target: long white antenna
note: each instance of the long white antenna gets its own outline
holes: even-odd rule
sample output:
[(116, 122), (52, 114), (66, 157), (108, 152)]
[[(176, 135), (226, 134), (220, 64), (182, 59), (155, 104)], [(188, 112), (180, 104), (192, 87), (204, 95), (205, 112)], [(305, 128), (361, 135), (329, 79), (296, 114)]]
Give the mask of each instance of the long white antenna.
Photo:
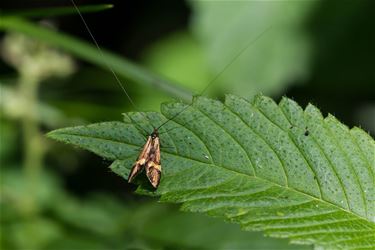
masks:
[[(248, 48), (258, 40), (268, 31), (273, 27), (271, 26), (269, 26), (261, 33), (256, 37), (248, 42), (245, 47), (244, 47), (233, 57), (229, 63), (225, 65), (222, 69), (206, 86), (200, 93), (199, 95), (203, 95), (207, 90), (223, 73), (224, 72), (238, 59)], [(167, 123), (175, 118), (188, 108), (194, 103), (192, 102), (176, 114), (171, 118), (164, 122), (159, 126), (156, 128), (158, 129)]]
[(105, 57), (98, 43), (92, 33), (82, 14), (77, 5), (76, 5), (74, 0), (71, 0), (72, 5), (73, 5), (81, 19), (85, 27), (94, 43), (98, 50), (106, 66), (113, 75), (116, 81), (120, 87), (127, 97), (132, 106), (137, 110), (138, 110), (137, 107), (128, 93), (125, 88), (123, 84), (111, 66), (105, 59)]
[[(105, 59), (105, 57), (98, 43), (92, 33), (81, 12), (76, 4), (74, 0), (71, 0), (72, 5), (73, 5), (81, 19), (85, 27), (94, 43), (98, 50), (105, 64), (116, 80), (118, 84), (127, 97), (132, 106), (138, 111), (137, 107), (128, 93), (125, 88), (123, 84), (120, 80), (115, 72)], [(248, 47), (254, 43), (263, 36), (266, 32), (273, 27), (270, 26), (267, 28), (255, 38), (249, 41), (244, 48), (241, 49), (231, 60), (206, 86), (200, 93), (201, 96), (226, 70), (228, 68), (248, 49)], [(176, 114), (171, 118), (164, 122), (159, 126), (155, 129), (158, 129), (167, 123), (175, 118), (188, 108), (194, 103), (192, 102)], [(139, 112), (145, 117), (148, 121), (148, 119), (143, 112)]]

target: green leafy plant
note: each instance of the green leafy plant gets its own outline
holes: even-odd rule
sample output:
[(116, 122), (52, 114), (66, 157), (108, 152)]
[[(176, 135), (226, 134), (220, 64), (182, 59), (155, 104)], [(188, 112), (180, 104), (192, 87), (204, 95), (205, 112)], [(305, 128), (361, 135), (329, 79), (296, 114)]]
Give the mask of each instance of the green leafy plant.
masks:
[(159, 90), (177, 98), (184, 100), (191, 100), (191, 92), (179, 86), (160, 76), (148, 71), (134, 63), (109, 51), (102, 49), (102, 53), (98, 52), (97, 48), (93, 45), (61, 32), (54, 31), (48, 28), (38, 25), (19, 17), (13, 16), (3, 16), (0, 25), (0, 30), (17, 32), (25, 35), (65, 51), (81, 59), (107, 69), (109, 65), (113, 70), (115, 72), (121, 76), (141, 84), (157, 87)]
[[(160, 201), (182, 203), (182, 210), (205, 213), (241, 225), (244, 230), (263, 231), (269, 236), (287, 238), (293, 243), (312, 244), (330, 249), (340, 248), (351, 249), (369, 249), (375, 247), (375, 203), (374, 158), (375, 142), (369, 135), (359, 128), (349, 129), (330, 114), (325, 119), (316, 107), (310, 104), (303, 110), (296, 102), (284, 97), (278, 105), (270, 98), (259, 95), (250, 102), (237, 96), (228, 95), (224, 103), (201, 97), (196, 98), (191, 106), (160, 129), (162, 147), (162, 162), (163, 174), (161, 184), (157, 190), (152, 190), (146, 182), (140, 179), (138, 193), (160, 196)], [(145, 131), (152, 131), (152, 126), (157, 126), (186, 107), (183, 103), (173, 102), (161, 106), (161, 113), (125, 113), (123, 122), (109, 122), (59, 129), (49, 133), (48, 137), (89, 150), (103, 157), (114, 161), (110, 168), (125, 179), (135, 159), (145, 141)]]
[[(252, 102), (229, 95), (224, 103), (200, 97), (195, 100), (193, 106), (161, 128), (163, 178), (159, 190), (153, 190), (140, 175), (138, 193), (160, 197), (161, 201), (182, 204), (182, 209), (206, 214), (239, 224), (244, 230), (262, 231), (273, 237), (282, 237), (301, 244), (312, 244), (330, 249), (371, 249), (375, 248), (374, 175), (374, 140), (359, 128), (349, 129), (330, 115), (325, 119), (318, 109), (310, 105), (304, 110), (293, 101), (285, 98), (278, 105), (267, 97), (258, 96)], [(19, 82), (21, 93), (16, 97), (17, 89), (1, 86), (6, 98), (0, 104), (8, 109), (7, 115), (20, 120), (23, 124), (24, 156), (24, 171), (3, 171), (1, 186), (1, 210), (6, 213), (2, 220), (4, 235), (0, 240), (4, 249), (26, 248), (41, 249), (87, 249), (120, 248), (143, 248), (207, 248), (224, 249), (254, 247), (261, 249), (286, 248), (284, 240), (259, 240), (259, 235), (235, 231), (236, 225), (226, 225), (205, 217), (201, 218), (189, 213), (177, 213), (173, 210), (156, 208), (154, 204), (126, 206), (106, 195), (82, 200), (76, 199), (64, 191), (53, 176), (45, 175), (43, 159), (46, 150), (39, 128), (39, 123), (51, 126), (66, 126), (60, 113), (38, 101), (37, 90), (42, 79), (30, 77), (31, 70), (23, 70)], [(244, 57), (225, 74), (222, 80), (228, 84), (221, 91), (242, 93), (251, 94), (257, 92), (277, 93), (288, 82), (305, 77), (307, 69), (309, 41), (301, 28), (306, 15), (315, 3), (305, 3), (294, 5), (279, 3), (273, 9), (265, 8), (263, 3), (241, 3), (235, 5), (192, 2), (195, 19), (192, 28), (204, 46), (190, 49), (196, 52), (204, 48), (214, 72), (220, 70), (233, 54), (231, 50), (248, 40), (246, 32), (242, 32), (241, 26), (255, 34), (272, 24), (276, 32), (267, 34), (249, 57)], [(148, 132), (187, 106), (182, 103), (170, 103), (162, 107), (162, 113), (127, 113), (123, 122), (109, 122), (56, 130), (50, 133), (50, 137), (91, 151), (113, 162), (110, 169), (126, 179)], [(110, 65), (116, 73), (134, 82), (156, 87), (166, 94), (190, 101), (191, 93), (164, 78), (145, 70), (134, 63), (104, 49), (102, 57), (94, 46), (67, 35), (40, 26), (19, 17), (43, 17), (76, 13), (73, 7), (3, 13), (0, 30), (15, 31), (52, 45), (103, 68)], [(93, 12), (106, 9), (110, 5), (97, 5), (80, 8), (82, 12)], [(13, 103), (27, 101), (21, 111), (16, 114)], [(1, 148), (2, 155), (16, 146), (5, 143), (8, 148)], [(5, 129), (10, 133), (3, 138), (10, 141), (14, 129)], [(41, 60), (49, 63), (39, 68), (43, 70), (52, 65), (50, 60)], [(176, 54), (186, 54), (186, 50), (177, 48)], [(229, 23), (225, 15), (234, 16)], [(34, 61), (23, 66), (35, 66)], [(237, 89), (228, 83), (239, 84)], [(149, 99), (146, 90), (141, 94)], [(212, 240), (211, 234), (220, 239)], [(5, 169), (15, 167), (8, 164)]]
[[(77, 14), (77, 13), (76, 9), (72, 6), (68, 7), (59, 7), (41, 8), (37, 8), (24, 10), (2, 11), (2, 15), (6, 17), (8, 16), (21, 17), (54, 17), (64, 15)], [(80, 6), (80, 11), (83, 13), (96, 12), (101, 11), (112, 8), (114, 6), (110, 4), (98, 4), (96, 5), (90, 5)]]

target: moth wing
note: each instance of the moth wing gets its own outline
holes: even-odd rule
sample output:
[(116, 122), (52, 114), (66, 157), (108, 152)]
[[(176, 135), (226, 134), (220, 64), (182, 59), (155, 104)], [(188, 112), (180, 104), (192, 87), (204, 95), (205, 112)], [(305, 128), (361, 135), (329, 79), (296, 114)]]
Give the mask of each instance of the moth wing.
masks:
[[(161, 164), (160, 155), (160, 141), (159, 137), (158, 137), (154, 139), (153, 144), (153, 148), (155, 152), (155, 157), (154, 162), (159, 165)], [(161, 169), (160, 170), (161, 172)]]
[[(137, 159), (138, 161), (144, 158), (148, 158), (149, 154), (151, 150), (152, 144), (152, 140), (151, 136), (149, 136), (144, 146), (143, 147), (143, 148)], [(147, 159), (146, 160), (147, 162)]]
[(157, 188), (160, 182), (161, 176), (161, 165), (158, 164), (152, 161), (148, 161), (145, 167), (147, 177), (154, 188)]
[(159, 137), (156, 137), (152, 142), (152, 148), (150, 153), (150, 157), (147, 162), (145, 168), (147, 177), (154, 188), (157, 188), (160, 182), (161, 176), (160, 152), (160, 141)]
[(128, 179), (128, 183), (132, 182), (133, 179), (141, 172), (148, 160), (149, 155), (151, 148), (152, 140), (150, 136), (149, 135), (148, 139), (143, 147), (143, 148), (132, 168), (129, 174)]

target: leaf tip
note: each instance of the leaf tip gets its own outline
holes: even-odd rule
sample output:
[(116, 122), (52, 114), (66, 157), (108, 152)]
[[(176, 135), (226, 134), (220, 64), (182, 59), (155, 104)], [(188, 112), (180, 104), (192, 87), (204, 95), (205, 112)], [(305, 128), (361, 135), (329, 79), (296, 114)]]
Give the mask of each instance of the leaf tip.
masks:
[(293, 106), (298, 105), (296, 101), (295, 101), (291, 98), (290, 98), (285, 95), (283, 96), (282, 97), (279, 103), (279, 106), (282, 106), (288, 104), (293, 104)]
[(123, 121), (126, 123), (132, 123), (132, 121), (128, 114), (127, 113), (123, 113), (121, 114), (123, 118)]
[(225, 103), (226, 105), (230, 105), (230, 104), (235, 102), (239, 97), (236, 96), (232, 94), (226, 94), (225, 97)]
[(53, 139), (55, 139), (56, 141), (57, 135), (59, 133), (55, 132), (59, 130), (54, 130), (50, 131), (44, 135), (48, 138)]
[(367, 137), (373, 139), (371, 134), (370, 131), (366, 131), (365, 129), (360, 126), (352, 126), (354, 127), (350, 129), (350, 133), (357, 134), (358, 134), (358, 133)]
[(254, 105), (256, 105), (263, 100), (264, 96), (262, 93), (258, 93), (254, 95), (250, 102)]
[(308, 103), (308, 104), (305, 109), (304, 112), (306, 115), (322, 120), (323, 118), (323, 116), (321, 112), (316, 106), (311, 103)]

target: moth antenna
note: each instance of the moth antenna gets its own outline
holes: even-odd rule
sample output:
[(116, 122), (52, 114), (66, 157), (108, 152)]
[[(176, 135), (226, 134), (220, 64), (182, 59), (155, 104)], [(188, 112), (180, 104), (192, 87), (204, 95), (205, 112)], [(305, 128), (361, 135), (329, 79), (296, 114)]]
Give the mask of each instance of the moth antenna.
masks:
[[(86, 29), (88, 33), (95, 45), (106, 66), (110, 72), (111, 72), (120, 88), (121, 88), (123, 92), (126, 96), (130, 103), (137, 112), (139, 110), (132, 99), (129, 94), (126, 90), (123, 83), (121, 81), (111, 66), (105, 59), (104, 53), (99, 45), (92, 32), (79, 9), (74, 0), (70, 0), (73, 6), (77, 12)], [(147, 120), (147, 118), (144, 113), (140, 112), (138, 113), (141, 113)]]
[[(132, 99), (126, 90), (123, 83), (121, 81), (109, 63), (105, 59), (104, 53), (98, 43), (85, 20), (81, 12), (76, 4), (74, 0), (70, 0), (73, 6), (77, 12), (86, 29), (99, 52), (101, 57), (102, 57), (105, 64), (108, 69), (114, 77), (117, 83), (124, 93), (135, 110), (142, 114), (145, 119), (149, 121), (152, 127), (157, 130), (175, 118), (187, 109), (193, 105), (193, 101), (185, 107), (180, 111), (157, 127), (155, 128), (151, 123), (143, 112), (139, 112), (137, 107)], [(231, 60), (206, 86), (198, 95), (203, 95), (212, 84), (238, 59), (239, 55), (240, 56), (254, 43), (258, 40), (268, 31), (273, 27), (269, 26), (261, 33), (254, 39), (250, 40)]]
[[(139, 130), (142, 130), (147, 136), (151, 134), (147, 131), (129, 115), (125, 115), (131, 120), (131, 122), (135, 124), (134, 126)], [(143, 112), (139, 112), (137, 113), (142, 113), (142, 115), (148, 122), (153, 128), (154, 130), (154, 127), (149, 120), (147, 116), (147, 114), (146, 116)]]
[[(222, 69), (206, 86), (199, 94), (199, 95), (203, 95), (212, 84), (229, 68), (245, 51), (253, 44), (258, 40), (267, 32), (273, 27), (269, 26), (254, 39), (249, 40), (249, 42), (233, 57), (229, 63), (225, 65)], [(164, 122), (159, 126), (156, 128), (158, 129), (169, 122), (175, 118), (183, 112), (188, 108), (193, 105), (193, 101), (176, 114), (166, 121)]]
[(173, 127), (167, 130), (165, 129), (164, 128), (162, 132), (159, 132), (159, 135), (166, 134), (164, 133), (169, 133), (171, 131), (177, 129), (182, 127), (180, 126), (185, 127), (185, 125), (190, 123), (191, 122), (197, 118), (193, 118), (187, 121), (182, 124), (181, 124), (178, 126)]

